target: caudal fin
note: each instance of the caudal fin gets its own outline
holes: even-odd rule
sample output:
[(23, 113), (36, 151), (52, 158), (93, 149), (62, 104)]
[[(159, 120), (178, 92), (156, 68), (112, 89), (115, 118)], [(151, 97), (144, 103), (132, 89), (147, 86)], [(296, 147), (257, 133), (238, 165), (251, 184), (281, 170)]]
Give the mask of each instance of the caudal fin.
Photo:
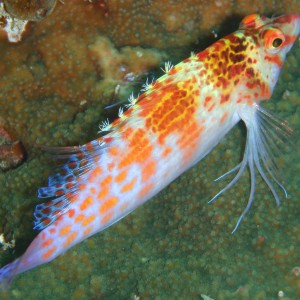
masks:
[(13, 279), (17, 273), (17, 267), (20, 261), (20, 258), (19, 258), (14, 261), (13, 262), (6, 265), (0, 269), (0, 291), (4, 291), (8, 289)]

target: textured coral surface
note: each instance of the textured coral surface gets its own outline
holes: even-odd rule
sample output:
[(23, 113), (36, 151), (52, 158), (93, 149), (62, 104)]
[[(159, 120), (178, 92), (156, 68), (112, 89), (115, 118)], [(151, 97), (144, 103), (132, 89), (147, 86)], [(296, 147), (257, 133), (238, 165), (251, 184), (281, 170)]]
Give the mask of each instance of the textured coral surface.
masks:
[[(281, 290), (287, 299), (297, 299), (300, 295), (300, 277), (294, 268), (299, 266), (300, 225), (299, 220), (299, 158), (300, 104), (300, 49), (298, 41), (287, 59), (272, 99), (265, 105), (277, 115), (288, 120), (295, 133), (289, 145), (290, 151), (281, 153), (278, 159), (289, 195), (279, 208), (264, 183), (258, 182), (254, 205), (237, 232), (231, 236), (231, 231), (245, 206), (249, 190), (249, 179), (247, 174), (227, 193), (210, 206), (206, 202), (224, 186), (226, 179), (214, 184), (213, 179), (230, 169), (240, 160), (245, 140), (244, 126), (237, 126), (208, 157), (173, 183), (148, 203), (114, 226), (78, 245), (54, 261), (17, 277), (10, 290), (0, 299), (138, 299), (200, 299), (200, 293), (216, 299), (278, 299)], [(192, 50), (199, 51), (213, 41), (215, 33), (219, 37), (236, 29), (239, 21), (246, 14), (258, 12), (270, 15), (300, 11), (299, 1), (229, 1), (172, 0), (154, 1), (111, 0), (103, 1), (65, 0), (63, 4), (58, 2), (52, 14), (39, 23), (31, 23), (21, 43), (10, 45), (2, 35), (0, 42), (0, 119), (17, 140), (21, 140), (27, 152), (27, 161), (17, 168), (0, 174), (0, 231), (11, 241), (13, 232), (17, 248), (0, 253), (1, 266), (22, 254), (36, 233), (32, 231), (34, 205), (39, 202), (36, 198), (37, 187), (46, 185), (52, 163), (43, 152), (42, 146), (57, 146), (81, 144), (96, 137), (99, 123), (109, 115), (116, 116), (113, 110), (103, 110), (104, 105), (125, 99), (131, 90), (141, 86), (144, 81), (143, 75), (150, 77), (160, 74), (159, 67), (166, 58), (176, 63)]]

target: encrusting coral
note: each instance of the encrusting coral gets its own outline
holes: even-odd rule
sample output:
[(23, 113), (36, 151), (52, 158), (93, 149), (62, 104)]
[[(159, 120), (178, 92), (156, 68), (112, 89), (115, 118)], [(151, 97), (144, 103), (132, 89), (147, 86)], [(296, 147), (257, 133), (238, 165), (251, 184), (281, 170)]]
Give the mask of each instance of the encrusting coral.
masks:
[(55, 7), (57, 0), (2, 0), (5, 9), (8, 14), (13, 17), (22, 20), (27, 20), (38, 21), (46, 17), (52, 12)]

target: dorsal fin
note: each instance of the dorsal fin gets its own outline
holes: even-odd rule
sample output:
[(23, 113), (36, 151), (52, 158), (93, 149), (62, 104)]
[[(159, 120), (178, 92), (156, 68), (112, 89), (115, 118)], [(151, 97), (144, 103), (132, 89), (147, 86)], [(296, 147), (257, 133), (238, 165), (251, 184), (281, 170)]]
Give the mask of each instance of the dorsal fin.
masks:
[(73, 147), (51, 148), (47, 148), (47, 151), (51, 153), (55, 159), (56, 158), (66, 160), (66, 163), (58, 169), (56, 174), (49, 177), (47, 187), (38, 188), (38, 198), (54, 198), (49, 201), (37, 205), (34, 212), (35, 221), (34, 222), (34, 229), (41, 230), (54, 222), (60, 216), (68, 211), (68, 207), (78, 190), (79, 185), (84, 183), (86, 177), (86, 173), (91, 169), (95, 156), (100, 156), (106, 146), (105, 139), (101, 138), (81, 146)]

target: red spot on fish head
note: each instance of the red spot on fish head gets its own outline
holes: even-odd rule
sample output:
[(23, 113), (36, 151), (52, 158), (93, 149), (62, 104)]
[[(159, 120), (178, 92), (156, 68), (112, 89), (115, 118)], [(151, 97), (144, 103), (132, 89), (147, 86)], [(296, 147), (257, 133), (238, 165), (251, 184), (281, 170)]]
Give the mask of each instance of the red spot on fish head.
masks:
[(239, 28), (242, 29), (254, 29), (258, 28), (263, 25), (267, 17), (261, 16), (258, 14), (252, 14), (247, 16), (241, 21)]

